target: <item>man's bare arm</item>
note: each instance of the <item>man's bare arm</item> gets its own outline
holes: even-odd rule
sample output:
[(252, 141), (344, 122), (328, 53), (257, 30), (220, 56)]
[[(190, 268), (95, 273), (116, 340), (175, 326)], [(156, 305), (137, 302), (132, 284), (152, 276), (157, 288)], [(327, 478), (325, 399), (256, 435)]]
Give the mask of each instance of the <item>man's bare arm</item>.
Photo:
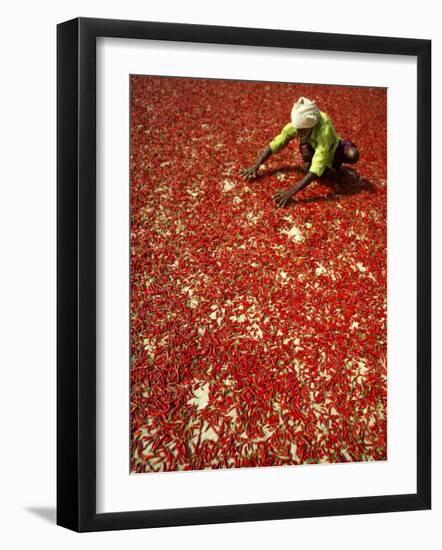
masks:
[(301, 190), (311, 183), (317, 176), (314, 172), (308, 172), (304, 178), (295, 185), (291, 187), (277, 191), (273, 197), (278, 207), (284, 207), (293, 195)]
[(272, 155), (272, 151), (269, 145), (267, 145), (260, 155), (256, 162), (253, 166), (246, 168), (240, 170), (240, 174), (247, 180), (251, 179), (255, 179), (257, 177), (257, 173), (260, 166), (262, 164)]

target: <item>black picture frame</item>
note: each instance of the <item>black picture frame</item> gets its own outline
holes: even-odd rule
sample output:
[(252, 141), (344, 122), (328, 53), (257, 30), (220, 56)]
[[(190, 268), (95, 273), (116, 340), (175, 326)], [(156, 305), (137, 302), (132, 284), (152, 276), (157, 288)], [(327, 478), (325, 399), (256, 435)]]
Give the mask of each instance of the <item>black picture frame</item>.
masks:
[[(81, 18), (57, 25), (57, 232), (57, 524), (79, 532), (293, 518), (419, 510), (429, 509), (431, 505), (431, 302), (431, 41), (417, 39), (345, 35), (277, 30)], [(237, 45), (277, 47), (344, 52), (391, 54), (416, 57), (417, 61), (417, 319), (417, 450), (416, 493), (366, 497), (234, 505), (108, 513), (96, 513), (96, 326), (97, 322), (96, 305), (96, 200), (96, 37), (108, 37)]]

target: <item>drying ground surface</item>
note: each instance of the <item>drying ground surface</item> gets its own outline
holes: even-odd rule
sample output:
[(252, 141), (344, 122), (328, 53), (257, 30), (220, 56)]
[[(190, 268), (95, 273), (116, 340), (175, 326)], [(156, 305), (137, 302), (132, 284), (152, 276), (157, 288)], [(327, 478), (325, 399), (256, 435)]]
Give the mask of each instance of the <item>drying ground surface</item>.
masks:
[[(380, 89), (148, 77), (131, 77), (131, 472), (144, 472), (382, 460), (386, 458), (386, 91)], [(256, 181), (245, 182), (237, 172), (254, 163), (259, 153), (290, 119), (291, 104), (301, 95), (315, 100), (331, 117), (340, 136), (354, 140), (361, 152), (361, 160), (340, 182), (328, 175), (299, 193), (284, 209), (275, 208), (272, 193), (301, 179), (301, 157), (295, 140), (264, 164)]]

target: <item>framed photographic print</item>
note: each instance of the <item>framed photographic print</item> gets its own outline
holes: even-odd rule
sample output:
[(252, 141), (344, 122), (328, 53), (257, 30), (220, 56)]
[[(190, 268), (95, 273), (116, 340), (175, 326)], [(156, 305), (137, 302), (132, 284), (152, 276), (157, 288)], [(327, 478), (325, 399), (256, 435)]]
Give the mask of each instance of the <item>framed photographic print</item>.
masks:
[(91, 531), (429, 509), (431, 504), (430, 381), (431, 42), (426, 40), (326, 34), (276, 30), (78, 18), (58, 25), (58, 407), (57, 524), (78, 531)]

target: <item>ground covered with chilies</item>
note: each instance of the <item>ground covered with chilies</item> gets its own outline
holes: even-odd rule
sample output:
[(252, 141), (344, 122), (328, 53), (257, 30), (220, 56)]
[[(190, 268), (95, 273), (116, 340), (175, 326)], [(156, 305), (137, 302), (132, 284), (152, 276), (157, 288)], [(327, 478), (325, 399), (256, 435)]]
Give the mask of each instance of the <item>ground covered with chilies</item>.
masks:
[[(131, 472), (143, 472), (386, 460), (386, 343), (386, 90), (378, 89), (136, 76), (131, 79)], [(261, 166), (259, 179), (248, 183), (238, 175), (241, 168), (252, 165), (260, 152), (290, 119), (291, 106), (300, 95), (316, 100), (321, 110), (329, 114), (340, 136), (354, 141), (362, 154), (359, 163), (339, 182), (330, 174), (301, 191), (285, 208), (277, 209), (271, 197), (275, 191), (296, 183), (303, 175), (296, 140)]]

